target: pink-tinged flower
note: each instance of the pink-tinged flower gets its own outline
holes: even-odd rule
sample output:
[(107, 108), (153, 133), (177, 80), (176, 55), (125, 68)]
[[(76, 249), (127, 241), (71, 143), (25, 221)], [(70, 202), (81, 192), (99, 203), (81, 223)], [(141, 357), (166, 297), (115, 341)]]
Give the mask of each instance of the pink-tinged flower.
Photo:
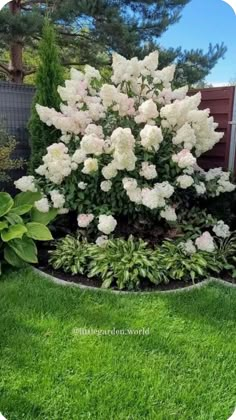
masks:
[(78, 214), (77, 223), (78, 221), (78, 226), (82, 228), (86, 228), (93, 220), (94, 219), (94, 215), (92, 214), (80, 214), (79, 216)]
[(213, 238), (209, 232), (207, 231), (195, 240), (195, 243), (198, 249), (202, 251), (210, 252), (214, 252), (215, 248), (215, 246)]
[(188, 149), (184, 149), (179, 152), (179, 153), (172, 156), (172, 160), (176, 163), (177, 163), (180, 168), (185, 168), (190, 167), (196, 164), (196, 159)]

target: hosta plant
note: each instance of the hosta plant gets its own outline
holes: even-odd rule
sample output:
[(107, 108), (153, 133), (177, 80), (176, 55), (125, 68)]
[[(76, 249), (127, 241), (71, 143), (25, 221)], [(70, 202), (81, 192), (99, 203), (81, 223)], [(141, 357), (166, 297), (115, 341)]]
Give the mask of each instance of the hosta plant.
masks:
[(158, 52), (155, 51), (140, 61), (135, 57), (129, 60), (115, 53), (113, 57), (111, 84), (102, 84), (100, 72), (93, 67), (85, 66), (85, 72), (71, 69), (71, 79), (58, 89), (62, 102), (60, 112), (37, 105), (36, 108), (42, 122), (60, 131), (61, 135), (57, 142), (47, 148), (42, 163), (36, 170), (36, 176), (29, 181), (27, 177), (18, 180), (15, 185), (23, 191), (39, 189), (45, 195), (37, 207), (46, 212), (52, 207), (63, 213), (72, 210), (77, 211), (79, 227), (86, 229), (90, 225), (107, 236), (116, 229), (118, 217), (126, 215), (133, 220), (139, 218), (150, 220), (155, 224), (159, 223), (178, 224), (181, 210), (192, 205), (200, 197), (214, 197), (226, 192), (232, 192), (235, 188), (230, 179), (230, 174), (217, 167), (206, 172), (197, 165), (197, 157), (211, 149), (224, 135), (216, 131), (217, 125), (209, 114), (210, 110), (199, 110), (202, 94), (187, 96), (188, 86), (176, 90), (172, 85), (176, 66), (158, 69)]
[(92, 277), (96, 276), (101, 278), (103, 288), (109, 288), (113, 283), (120, 289), (137, 289), (142, 281), (146, 279), (155, 284), (158, 284), (166, 280), (164, 272), (158, 269), (158, 259), (152, 249), (148, 248), (148, 244), (140, 239), (135, 241), (132, 237), (127, 240), (119, 239), (115, 239), (109, 241), (101, 247), (98, 245), (91, 245), (88, 250), (91, 261), (88, 268), (89, 273), (87, 277)]
[(228, 237), (224, 238), (218, 239), (218, 257), (224, 269), (228, 271), (233, 278), (236, 278), (236, 232), (232, 232)]
[(35, 241), (47, 241), (52, 239), (52, 236), (47, 226), (50, 220), (55, 216), (51, 213), (46, 216), (34, 208), (34, 204), (36, 200), (40, 199), (41, 195), (37, 192), (31, 193), (20, 193), (13, 199), (8, 193), (0, 192), (0, 274), (3, 263), (7, 263), (15, 267), (20, 267), (26, 263), (37, 263), (37, 249)]
[(56, 242), (55, 250), (50, 251), (50, 257), (49, 262), (55, 270), (61, 269), (66, 273), (71, 273), (72, 275), (79, 274), (84, 274), (86, 268), (88, 264), (88, 244), (86, 240), (79, 237), (74, 237), (70, 235), (65, 236), (67, 237), (62, 238)]
[(128, 290), (142, 288), (145, 281), (145, 286), (153, 284), (157, 285), (162, 283), (166, 284), (172, 281), (196, 282), (209, 276), (221, 272), (228, 260), (232, 255), (232, 250), (225, 251), (224, 260), (219, 256), (222, 251), (217, 245), (215, 240), (211, 242), (211, 249), (203, 233), (202, 237), (198, 238), (194, 241), (189, 239), (185, 241), (181, 240), (166, 240), (161, 245), (154, 248), (149, 247), (148, 243), (142, 240), (137, 240), (130, 236), (128, 240), (120, 239), (112, 239), (108, 240), (104, 237), (100, 237), (98, 244), (90, 243), (80, 237), (68, 236), (56, 242), (55, 248), (51, 253), (50, 262), (54, 269), (60, 269), (65, 272), (73, 274), (83, 274), (90, 278), (95, 277), (100, 279), (103, 288), (115, 287)]

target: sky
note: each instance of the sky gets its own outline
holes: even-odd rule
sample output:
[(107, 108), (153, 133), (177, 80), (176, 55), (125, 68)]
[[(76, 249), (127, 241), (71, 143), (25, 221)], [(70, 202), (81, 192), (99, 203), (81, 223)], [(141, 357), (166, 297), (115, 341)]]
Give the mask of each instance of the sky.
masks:
[(160, 44), (166, 47), (176, 47), (180, 46), (184, 49), (200, 48), (207, 51), (209, 43), (213, 44), (224, 42), (228, 49), (224, 59), (221, 59), (206, 79), (209, 83), (216, 85), (228, 84), (231, 79), (236, 79), (236, 15), (231, 7), (222, 0), (191, 0), (189, 4), (183, 9), (182, 16), (179, 22), (171, 26), (167, 32), (161, 37)]

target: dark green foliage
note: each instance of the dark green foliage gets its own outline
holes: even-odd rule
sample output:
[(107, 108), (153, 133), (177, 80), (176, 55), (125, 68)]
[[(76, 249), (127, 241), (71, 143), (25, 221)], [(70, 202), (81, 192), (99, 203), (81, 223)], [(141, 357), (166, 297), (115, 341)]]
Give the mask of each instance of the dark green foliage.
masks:
[[(193, 84), (204, 78), (212, 69), (220, 58), (224, 56), (226, 49), (224, 44), (210, 45), (207, 53), (200, 49), (196, 50), (184, 51), (180, 48), (163, 50), (159, 45), (162, 34), (172, 25), (178, 22), (181, 17), (181, 12), (190, 0), (135, 0), (131, 1), (123, 0), (65, 0), (61, 1), (45, 0), (36, 1), (18, 0), (13, 0), (10, 8), (6, 7), (0, 14), (0, 48), (7, 49), (12, 43), (20, 40), (22, 47), (21, 55), (26, 46), (37, 50), (38, 40), (41, 36), (43, 17), (47, 12), (58, 29), (62, 60), (65, 65), (76, 64), (80, 65), (89, 64), (96, 66), (109, 66), (111, 62), (110, 55), (114, 50), (128, 58), (135, 56), (142, 57), (157, 48), (161, 48), (160, 63), (160, 69), (174, 62), (177, 64), (176, 85)], [(21, 74), (19, 78), (22, 82), (25, 76), (32, 71), (16, 60), (12, 60)], [(7, 78), (17, 79), (18, 75), (8, 68), (7, 63), (0, 64), (0, 72), (4, 73)], [(12, 12), (12, 8), (17, 10), (17, 14)]]
[(12, 179), (9, 175), (9, 171), (23, 168), (24, 163), (25, 163), (23, 159), (16, 159), (12, 157), (16, 147), (17, 143), (15, 139), (15, 138), (8, 134), (4, 126), (0, 122), (0, 183), (4, 182), (8, 182)]
[(6, 263), (18, 268), (22, 267), (26, 263), (37, 263), (37, 249), (34, 240), (45, 241), (53, 239), (49, 229), (47, 228), (43, 218), (40, 221), (39, 214), (35, 221), (33, 210), (33, 203), (41, 197), (41, 193), (21, 193), (13, 199), (8, 193), (2, 192), (0, 194), (0, 276), (2, 269), (2, 265)]
[(49, 127), (41, 121), (35, 108), (36, 104), (57, 109), (59, 109), (60, 99), (56, 88), (63, 82), (62, 69), (59, 60), (55, 32), (53, 27), (46, 18), (43, 30), (43, 37), (40, 44), (39, 55), (40, 53), (40, 63), (36, 77), (36, 93), (33, 104), (31, 118), (29, 124), (30, 138), (31, 152), (30, 167), (32, 171), (40, 165), (42, 157), (46, 151), (46, 147), (57, 141), (60, 134), (54, 127)]

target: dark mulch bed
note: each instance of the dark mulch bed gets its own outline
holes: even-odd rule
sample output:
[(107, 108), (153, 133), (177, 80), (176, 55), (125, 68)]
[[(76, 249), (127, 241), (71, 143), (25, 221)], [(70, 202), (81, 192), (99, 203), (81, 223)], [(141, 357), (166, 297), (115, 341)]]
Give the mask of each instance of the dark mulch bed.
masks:
[[(73, 275), (64, 272), (60, 270), (55, 270), (49, 265), (48, 260), (49, 255), (48, 250), (46, 246), (40, 246), (38, 252), (39, 250), (39, 262), (37, 268), (44, 272), (44, 273), (49, 274), (57, 278), (61, 279), (65, 281), (83, 285), (97, 288), (101, 288), (101, 279), (94, 277), (90, 279), (87, 277), (79, 274)], [(154, 285), (148, 280), (144, 280), (137, 291), (147, 292), (158, 291), (163, 291), (183, 289), (188, 287), (193, 284), (191, 280), (189, 282), (181, 281), (175, 281), (171, 280), (170, 283), (166, 284)], [(227, 282), (235, 284), (236, 283), (235, 279), (232, 279), (227, 273), (223, 273), (220, 277)], [(200, 283), (205, 279), (200, 279), (199, 281), (195, 282), (196, 285)], [(115, 285), (111, 290), (119, 290)]]

